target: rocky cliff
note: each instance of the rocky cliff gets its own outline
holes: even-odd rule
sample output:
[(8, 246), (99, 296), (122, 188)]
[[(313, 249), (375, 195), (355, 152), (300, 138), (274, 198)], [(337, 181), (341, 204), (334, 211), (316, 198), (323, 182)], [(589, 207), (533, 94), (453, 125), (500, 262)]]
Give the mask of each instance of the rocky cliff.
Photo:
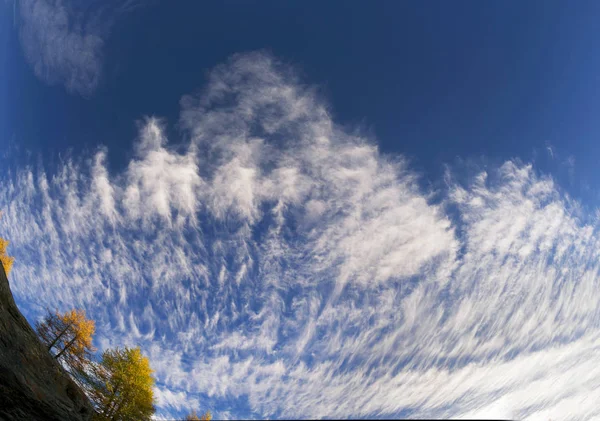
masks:
[(34, 331), (17, 307), (10, 289), (8, 280), (1, 263), (0, 266), (0, 420), (78, 420), (89, 420), (93, 413), (89, 402), (83, 393), (59, 364), (50, 355), (38, 339)]

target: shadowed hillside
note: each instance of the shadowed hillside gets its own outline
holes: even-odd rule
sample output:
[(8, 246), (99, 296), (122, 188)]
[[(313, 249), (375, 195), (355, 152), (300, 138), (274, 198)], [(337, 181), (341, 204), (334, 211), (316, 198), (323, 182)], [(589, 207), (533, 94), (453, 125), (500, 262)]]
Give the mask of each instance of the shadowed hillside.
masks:
[(15, 304), (3, 266), (0, 263), (0, 420), (89, 420), (93, 413), (91, 406), (83, 393), (64, 370), (51, 356), (39, 341), (35, 333)]

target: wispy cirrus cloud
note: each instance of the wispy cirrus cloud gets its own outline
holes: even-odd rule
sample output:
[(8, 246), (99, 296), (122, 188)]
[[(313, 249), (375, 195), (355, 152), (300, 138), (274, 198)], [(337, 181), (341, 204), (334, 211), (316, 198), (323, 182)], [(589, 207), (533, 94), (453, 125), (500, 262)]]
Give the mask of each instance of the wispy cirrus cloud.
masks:
[(593, 418), (600, 410), (588, 396), (596, 394), (598, 331), (598, 222), (557, 187), (551, 178), (538, 175), (531, 165), (509, 161), (497, 168), (476, 171), (465, 181), (457, 181), (457, 168), (448, 170), (445, 189), (424, 192), (405, 158), (382, 155), (371, 141), (336, 125), (322, 100), (288, 68), (266, 53), (237, 55), (212, 71), (203, 94), (183, 98), (180, 124), (185, 142), (174, 149), (165, 133), (166, 122), (150, 117), (142, 123), (133, 159), (121, 173), (108, 173), (104, 148), (91, 157), (71, 157), (55, 168), (18, 168), (3, 179), (0, 201), (4, 214), (0, 224), (17, 258), (11, 281), (18, 300), (31, 308), (29, 317), (37, 317), (42, 306), (83, 306), (97, 321), (99, 347), (140, 344), (156, 369), (159, 418), (179, 415), (197, 404), (224, 416), (294, 417), (355, 416), (456, 416)]
[(70, 0), (13, 0), (15, 9), (15, 23), (18, 28), (20, 41), (26, 59), (39, 79), (50, 85), (63, 84), (68, 92), (85, 96), (91, 95), (99, 85), (103, 72), (104, 44), (113, 22), (121, 15), (134, 9), (140, 3), (136, 0), (110, 1), (100, 6), (88, 3), (88, 10), (81, 10), (84, 5)]

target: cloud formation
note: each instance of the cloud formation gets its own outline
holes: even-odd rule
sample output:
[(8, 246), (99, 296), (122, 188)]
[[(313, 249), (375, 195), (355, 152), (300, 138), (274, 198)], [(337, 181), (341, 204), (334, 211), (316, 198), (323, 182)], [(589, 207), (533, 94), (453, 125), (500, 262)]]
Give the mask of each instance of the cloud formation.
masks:
[(530, 165), (510, 161), (498, 168), (471, 173), (466, 181), (458, 181), (458, 170), (449, 168), (442, 191), (424, 191), (406, 159), (381, 154), (371, 139), (335, 125), (324, 102), (289, 69), (267, 54), (239, 54), (213, 70), (202, 94), (181, 99), (181, 141), (166, 139), (166, 122), (151, 117), (142, 122), (133, 160), (121, 173), (110, 174), (106, 167), (106, 150), (100, 148), (93, 157), (73, 157), (50, 169), (40, 165), (17, 169), (4, 178), (0, 191), (1, 231), (12, 240), (11, 252), (17, 257), (11, 280), (18, 301), (29, 305), (29, 317), (36, 318), (44, 306), (83, 306), (97, 321), (99, 347), (141, 344), (156, 371), (160, 417), (179, 416), (195, 404), (222, 416), (299, 417), (405, 416), (424, 417), (491, 417), (588, 419), (598, 415), (598, 336), (599, 265), (597, 220)]
[[(71, 0), (14, 0), (18, 18), (16, 22), (25, 58), (39, 79), (50, 85), (63, 84), (68, 92), (85, 96), (91, 95), (99, 85), (102, 76), (104, 47), (104, 42), (112, 24), (117, 17), (137, 7), (137, 0), (110, 1), (99, 6), (91, 4), (89, 10), (81, 10), (83, 5)], [(105, 13), (107, 8), (111, 10), (110, 17)]]

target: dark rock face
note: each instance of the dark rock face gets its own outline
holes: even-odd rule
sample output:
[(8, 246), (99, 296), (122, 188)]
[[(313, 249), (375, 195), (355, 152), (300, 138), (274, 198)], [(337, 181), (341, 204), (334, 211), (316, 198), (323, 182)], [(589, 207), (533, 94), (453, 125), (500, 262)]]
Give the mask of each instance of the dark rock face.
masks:
[(0, 420), (65, 420), (90, 420), (94, 412), (87, 398), (66, 372), (51, 356), (38, 339), (34, 331), (15, 304), (4, 269), (0, 263)]

